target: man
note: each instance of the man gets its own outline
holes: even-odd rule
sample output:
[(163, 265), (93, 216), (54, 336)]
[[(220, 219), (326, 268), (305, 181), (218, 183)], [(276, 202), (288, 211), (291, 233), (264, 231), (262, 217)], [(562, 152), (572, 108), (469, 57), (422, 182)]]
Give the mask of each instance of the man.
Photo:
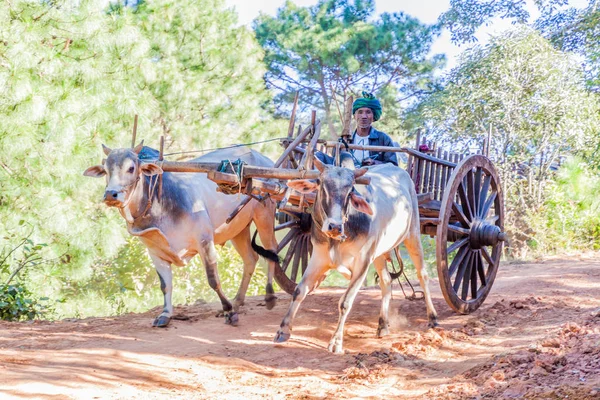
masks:
[[(394, 147), (394, 143), (390, 136), (383, 132), (377, 130), (372, 127), (372, 123), (380, 119), (382, 112), (382, 107), (380, 102), (371, 93), (363, 92), (363, 97), (355, 100), (353, 104), (352, 111), (356, 121), (357, 128), (352, 137), (351, 143), (356, 145), (381, 146), (387, 146)], [(391, 163), (398, 166), (397, 156), (395, 152), (371, 152), (367, 150), (353, 150), (352, 152), (358, 164), (365, 166), (386, 163)]]

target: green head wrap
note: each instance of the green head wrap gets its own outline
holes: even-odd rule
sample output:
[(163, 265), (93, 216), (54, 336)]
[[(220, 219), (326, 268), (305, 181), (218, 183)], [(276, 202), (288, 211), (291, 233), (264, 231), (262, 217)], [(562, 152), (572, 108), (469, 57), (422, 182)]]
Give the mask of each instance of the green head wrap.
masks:
[(373, 94), (362, 91), (363, 97), (355, 100), (352, 107), (353, 116), (359, 108), (365, 107), (369, 108), (373, 111), (374, 117), (374, 121), (378, 121), (382, 114), (382, 107), (380, 101), (375, 98)]

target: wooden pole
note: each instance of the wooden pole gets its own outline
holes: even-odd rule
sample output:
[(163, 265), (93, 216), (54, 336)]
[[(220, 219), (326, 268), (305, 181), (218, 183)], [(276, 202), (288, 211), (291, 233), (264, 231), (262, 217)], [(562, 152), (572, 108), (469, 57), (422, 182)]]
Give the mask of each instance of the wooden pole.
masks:
[(489, 152), (491, 141), (492, 129), (492, 125), (491, 123), (489, 128), (486, 145), (485, 149), (485, 153), (484, 153), (486, 157), (489, 157)]
[(313, 127), (309, 126), (294, 139), (287, 147), (283, 153), (275, 163), (275, 167), (279, 167), (283, 162), (283, 161), (287, 159), (289, 153), (293, 151), (293, 150), (301, 141), (305, 139), (310, 132), (312, 128)]
[(138, 120), (138, 115), (136, 114), (134, 118), (134, 124), (132, 136), (132, 146), (130, 147), (134, 148), (136, 144), (136, 139)]
[(350, 136), (350, 132), (352, 120), (352, 113), (353, 97), (354, 96), (350, 95), (347, 100), (345, 105), (344, 114), (343, 127), (341, 137), (345, 139), (345, 140), (349, 140)]
[(159, 161), (163, 161), (164, 155), (164, 144), (165, 138), (164, 140), (164, 135), (161, 135), (160, 138), (159, 159), (158, 157)]
[(288, 135), (287, 135), (290, 139), (293, 135), (294, 127), (295, 125), (296, 113), (299, 95), (299, 91), (297, 91), (295, 95), (293, 107), (289, 124), (288, 129)]

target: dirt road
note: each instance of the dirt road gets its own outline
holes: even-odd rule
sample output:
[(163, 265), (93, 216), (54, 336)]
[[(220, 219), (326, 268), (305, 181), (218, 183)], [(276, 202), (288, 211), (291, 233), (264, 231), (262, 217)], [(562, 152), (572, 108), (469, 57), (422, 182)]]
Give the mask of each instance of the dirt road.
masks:
[(434, 300), (440, 319), (440, 328), (427, 331), (424, 302), (407, 302), (396, 289), (392, 306), (391, 335), (383, 339), (375, 339), (381, 293), (376, 288), (361, 290), (346, 325), (345, 355), (334, 355), (327, 352), (327, 345), (337, 321), (337, 302), (343, 289), (320, 289), (303, 303), (295, 323), (292, 339), (284, 345), (275, 345), (272, 340), (291, 297), (280, 293), (278, 305), (268, 312), (258, 298), (250, 298), (236, 328), (224, 325), (222, 318), (215, 318), (218, 304), (177, 307), (175, 312), (188, 316), (190, 320), (174, 321), (168, 329), (150, 328), (156, 309), (148, 313), (70, 321), (23, 323), (0, 323), (0, 398), (203, 399), (295, 399), (340, 398), (461, 399), (465, 398), (600, 399), (600, 254), (587, 254), (551, 259), (536, 263), (502, 265), (491, 294), (479, 311), (467, 316), (454, 314), (445, 303), (436, 281), (432, 281)]

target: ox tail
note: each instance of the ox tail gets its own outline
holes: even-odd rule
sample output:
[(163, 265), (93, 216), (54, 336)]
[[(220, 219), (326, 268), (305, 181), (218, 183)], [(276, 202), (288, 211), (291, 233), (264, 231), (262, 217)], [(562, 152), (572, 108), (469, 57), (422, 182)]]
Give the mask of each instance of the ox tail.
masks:
[(261, 246), (256, 243), (256, 239), (258, 231), (259, 230), (256, 230), (253, 236), (252, 240), (251, 245), (254, 251), (260, 256), (268, 260), (279, 263), (280, 261), (279, 257), (278, 256), (275, 252), (268, 250)]
[(285, 273), (280, 264), (280, 260), (278, 256), (275, 252), (268, 250), (257, 244), (256, 243), (257, 230), (253, 236), (251, 244), (253, 249), (256, 253), (270, 261), (277, 263), (274, 269), (274, 278), (278, 285), (287, 293), (291, 295), (293, 294), (297, 286), (295, 282), (290, 279)]

